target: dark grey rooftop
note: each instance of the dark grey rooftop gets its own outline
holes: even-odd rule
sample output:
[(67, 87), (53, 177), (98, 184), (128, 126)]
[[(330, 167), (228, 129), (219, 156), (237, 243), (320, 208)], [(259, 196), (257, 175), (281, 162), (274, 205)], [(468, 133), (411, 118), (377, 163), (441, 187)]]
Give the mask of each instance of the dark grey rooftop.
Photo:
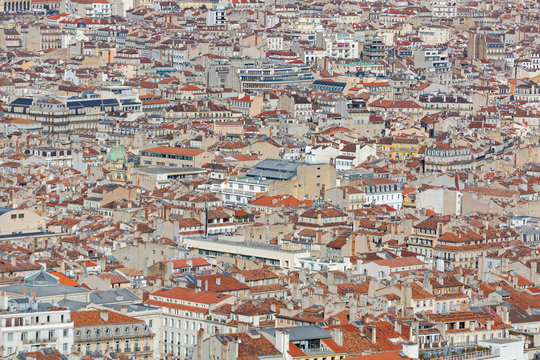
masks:
[(0, 208), (0, 216), (5, 214), (6, 213), (11, 211), (15, 209), (9, 208)]
[[(283, 331), (289, 334), (289, 341), (293, 342), (294, 341), (308, 340), (321, 339), (326, 339), (331, 338), (330, 333), (318, 325), (310, 325), (306, 326), (301, 326), (293, 327), (279, 328), (279, 330)], [(261, 329), (273, 337), (275, 337), (276, 328)]]
[(110, 289), (112, 290), (98, 291), (94, 292), (90, 294), (90, 302), (96, 304), (106, 304), (123, 303), (128, 302), (137, 303), (141, 301), (141, 299), (127, 289)]
[(154, 174), (163, 174), (180, 173), (184, 173), (205, 172), (205, 170), (199, 168), (191, 167), (186, 168), (174, 167), (161, 166), (158, 166), (154, 167), (148, 167), (136, 169), (140, 172)]

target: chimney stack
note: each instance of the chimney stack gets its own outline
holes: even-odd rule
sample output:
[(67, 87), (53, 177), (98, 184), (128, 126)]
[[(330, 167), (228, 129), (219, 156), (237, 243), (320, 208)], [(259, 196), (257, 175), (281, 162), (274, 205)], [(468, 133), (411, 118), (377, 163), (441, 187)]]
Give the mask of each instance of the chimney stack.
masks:
[(109, 316), (109, 315), (108, 311), (100, 311), (100, 317), (104, 322), (108, 322)]
[(368, 325), (366, 328), (366, 336), (371, 343), (376, 344), (376, 327), (373, 325)]

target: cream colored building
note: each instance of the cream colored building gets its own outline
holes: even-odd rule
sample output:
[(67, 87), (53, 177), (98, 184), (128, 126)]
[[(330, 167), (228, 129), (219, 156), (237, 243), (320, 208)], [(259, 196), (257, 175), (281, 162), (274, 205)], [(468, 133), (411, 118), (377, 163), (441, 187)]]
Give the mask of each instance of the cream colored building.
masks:
[(27, 210), (19, 210), (8, 208), (0, 208), (0, 236), (11, 235), (19, 235), (44, 232), (46, 228), (45, 220), (35, 213)]

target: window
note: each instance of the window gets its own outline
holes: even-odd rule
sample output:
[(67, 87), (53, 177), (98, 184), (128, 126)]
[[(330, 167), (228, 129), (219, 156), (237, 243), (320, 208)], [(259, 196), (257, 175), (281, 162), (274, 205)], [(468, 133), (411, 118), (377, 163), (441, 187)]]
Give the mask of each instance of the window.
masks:
[(8, 333), (7, 336), (7, 340), (9, 341), (13, 341), (13, 333)]

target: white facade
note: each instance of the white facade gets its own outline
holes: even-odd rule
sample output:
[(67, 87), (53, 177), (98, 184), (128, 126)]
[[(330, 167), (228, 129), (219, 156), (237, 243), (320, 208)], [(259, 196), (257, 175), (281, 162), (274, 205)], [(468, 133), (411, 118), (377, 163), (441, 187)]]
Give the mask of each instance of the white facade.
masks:
[(221, 190), (223, 203), (230, 205), (247, 204), (259, 193), (266, 193), (268, 190), (268, 181), (247, 177), (230, 178)]
[[(9, 311), (0, 314), (0, 336), (1, 354), (5, 357), (16, 352), (25, 351), (23, 352), (35, 351), (47, 347), (53, 348), (66, 355), (70, 354), (73, 344), (73, 323), (70, 317), (70, 310), (57, 308), (50, 308), (47, 310), (38, 310), (37, 303), (27, 303), (31, 307), (25, 311), (20, 308), (21, 304), (17, 302), (9, 305)], [(7, 297), (4, 296), (2, 301), (7, 302)]]
[[(160, 345), (159, 352), (162, 354), (168, 354), (176, 356), (180, 358), (190, 358), (194, 347), (197, 343), (199, 329), (203, 329), (206, 334), (225, 333), (233, 332), (235, 328), (219, 322), (210, 320), (207, 315), (210, 305), (220, 306), (226, 304), (233, 304), (235, 297), (224, 297), (222, 301), (214, 304), (200, 303), (193, 301), (190, 296), (185, 298), (180, 295), (173, 297), (166, 297), (160, 296), (155, 294), (150, 295), (150, 304), (161, 307), (163, 314), (159, 339)], [(192, 291), (191, 289), (186, 289), (186, 293)]]
[(223, 26), (227, 24), (227, 20), (226, 13), (225, 9), (222, 7), (215, 7), (213, 8), (207, 12), (206, 19), (206, 25), (209, 26)]
[(73, 157), (71, 149), (42, 148), (36, 148), (34, 149), (29, 149), (25, 150), (25, 153), (35, 155), (33, 156), (37, 159), (36, 163), (47, 165), (47, 168), (73, 167)]
[(369, 185), (365, 186), (366, 200), (366, 204), (384, 205), (388, 205), (398, 210), (402, 207), (403, 202), (402, 193), (402, 189), (401, 184), (395, 182), (385, 184), (381, 184)]
[(527, 354), (524, 353), (524, 341), (519, 339), (501, 338), (492, 338), (494, 339), (480, 340), (479, 345), (489, 348), (494, 356), (492, 359), (495, 360), (524, 360), (528, 358)]
[(329, 146), (327, 147), (321, 146), (319, 147), (311, 148), (310, 153), (306, 153), (306, 162), (313, 164), (328, 164), (332, 162), (336, 157), (340, 155), (340, 150)]

